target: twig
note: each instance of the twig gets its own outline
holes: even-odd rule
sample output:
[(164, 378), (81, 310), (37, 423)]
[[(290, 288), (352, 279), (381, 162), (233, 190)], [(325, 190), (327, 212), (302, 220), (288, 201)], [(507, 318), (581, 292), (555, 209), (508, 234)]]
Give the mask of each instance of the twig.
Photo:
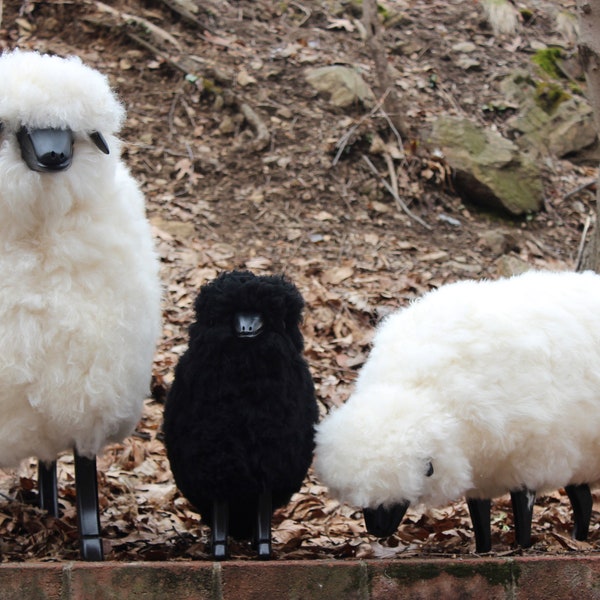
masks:
[(363, 0), (362, 4), (363, 12), (363, 24), (367, 34), (366, 44), (371, 53), (373, 59), (379, 87), (379, 93), (385, 91), (386, 101), (385, 105), (387, 112), (391, 117), (397, 130), (405, 137), (408, 133), (408, 127), (402, 115), (405, 114), (401, 101), (396, 90), (389, 66), (386, 48), (382, 38), (381, 26), (377, 12), (377, 0)]
[(371, 118), (381, 109), (390, 90), (387, 90), (370, 112), (359, 119), (353, 126), (348, 129), (344, 135), (340, 138), (336, 144), (338, 150), (332, 162), (332, 166), (335, 166), (354, 132), (359, 128), (362, 123)]
[(403, 157), (404, 157), (404, 149), (402, 137), (400, 133), (395, 126), (393, 122), (385, 110), (381, 108), (380, 112), (388, 124), (395, 136), (397, 141), (398, 147)]
[(565, 194), (562, 199), (564, 201), (584, 190), (593, 188), (597, 183), (598, 179), (594, 179), (590, 181), (579, 186), (573, 190)]
[(99, 10), (116, 18), (125, 24), (132, 23), (140, 27), (156, 38), (168, 42), (180, 51), (181, 47), (178, 41), (173, 36), (163, 29), (155, 25), (146, 19), (133, 14), (128, 13), (117, 10), (107, 5), (99, 0), (96, 0), (95, 5)]
[(586, 243), (587, 235), (589, 228), (591, 224), (591, 216), (588, 215), (586, 219), (582, 233), (577, 255), (576, 261), (576, 265), (575, 270), (579, 271), (582, 265), (583, 255)]
[(255, 130), (257, 135), (253, 143), (254, 146), (257, 151), (263, 150), (270, 142), (270, 135), (267, 127), (254, 110), (246, 103), (242, 102), (240, 105), (240, 110), (247, 121)]
[(297, 25), (298, 28), (303, 27), (304, 24), (310, 19), (312, 15), (312, 11), (299, 3), (292, 0), (290, 4), (294, 6), (304, 13), (305, 14), (305, 18)]
[(365, 161), (371, 170), (380, 180), (393, 197), (398, 207), (406, 213), (410, 217), (427, 229), (431, 231), (432, 227), (412, 212), (395, 191), (388, 181), (382, 177), (374, 165), (368, 157), (363, 154), (362, 157)]
[(398, 180), (392, 157), (388, 152), (384, 152), (384, 159), (387, 166), (394, 197), (399, 197), (398, 184)]
[[(180, 15), (184, 20), (190, 23), (214, 36), (217, 35), (215, 31), (210, 28), (197, 17), (192, 11), (187, 9), (184, 5), (185, 3), (180, 0), (161, 0), (165, 5), (173, 11)], [(195, 34), (201, 39), (207, 40), (206, 36), (205, 36), (200, 33)], [(194, 8), (199, 9), (201, 3), (195, 2), (193, 4)], [(204, 8), (203, 10), (210, 15), (210, 11)], [(191, 5), (193, 3), (187, 3)]]

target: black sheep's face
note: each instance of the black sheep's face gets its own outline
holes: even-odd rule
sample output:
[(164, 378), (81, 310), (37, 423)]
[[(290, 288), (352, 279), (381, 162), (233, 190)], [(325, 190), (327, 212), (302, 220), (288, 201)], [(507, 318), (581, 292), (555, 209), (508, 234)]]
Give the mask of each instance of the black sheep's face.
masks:
[(272, 335), (287, 336), (298, 350), (302, 350), (303, 342), (299, 327), (303, 302), (298, 290), (283, 278), (272, 276), (259, 277), (247, 272), (234, 271), (221, 276), (209, 284), (203, 287), (196, 301), (196, 321), (190, 331), (191, 337), (203, 336), (215, 343), (237, 340), (244, 342), (258, 342)]
[(239, 312), (234, 314), (233, 324), (235, 333), (238, 338), (245, 339), (249, 339), (257, 337), (263, 333), (265, 328), (265, 320), (263, 315), (259, 312)]
[[(23, 160), (30, 170), (38, 172), (58, 172), (66, 170), (71, 166), (73, 158), (74, 134), (70, 128), (32, 128), (22, 125), (15, 133)], [(101, 152), (108, 154), (109, 148), (105, 139), (100, 132), (91, 132), (88, 137)], [(0, 123), (0, 134), (3, 129)]]

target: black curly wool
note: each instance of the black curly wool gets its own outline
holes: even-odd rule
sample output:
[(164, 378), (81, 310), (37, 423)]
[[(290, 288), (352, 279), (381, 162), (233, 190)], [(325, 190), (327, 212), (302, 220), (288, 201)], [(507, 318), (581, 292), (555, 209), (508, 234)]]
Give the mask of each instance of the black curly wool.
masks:
[[(285, 505), (300, 487), (312, 461), (314, 429), (318, 416), (313, 383), (307, 364), (302, 355), (303, 339), (299, 328), (304, 302), (297, 288), (282, 276), (256, 276), (247, 271), (233, 271), (222, 275), (201, 288), (195, 304), (196, 320), (190, 328), (189, 347), (179, 361), (165, 408), (164, 424), (165, 442), (172, 470), (179, 489), (198, 510), (206, 523), (211, 524), (214, 499), (228, 501), (230, 514), (229, 532), (235, 538), (249, 538), (256, 518), (258, 494), (267, 491), (272, 493), (273, 509)], [(240, 313), (261, 313), (265, 326), (259, 336), (240, 339), (234, 329), (234, 315)]]

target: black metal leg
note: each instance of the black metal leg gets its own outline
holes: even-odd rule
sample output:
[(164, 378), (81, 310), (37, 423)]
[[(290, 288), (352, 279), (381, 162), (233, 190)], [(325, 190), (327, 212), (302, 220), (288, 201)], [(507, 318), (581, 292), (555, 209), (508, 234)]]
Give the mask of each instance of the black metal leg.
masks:
[(38, 465), (38, 488), (40, 508), (47, 511), (50, 516), (57, 517), (59, 512), (58, 505), (57, 475), (56, 470), (56, 461), (45, 463), (39, 460)]
[(102, 541), (100, 535), (100, 527), (96, 459), (90, 459), (80, 456), (76, 450), (74, 454), (75, 462), (75, 479), (78, 521), (80, 538), (80, 548), (82, 559), (88, 561), (103, 561)]
[(581, 484), (579, 485), (569, 485), (564, 488), (570, 500), (573, 510), (574, 527), (573, 530), (573, 538), (580, 541), (585, 541), (588, 535), (593, 503), (592, 495), (588, 484)]
[(476, 553), (483, 553), (491, 551), (491, 524), (490, 520), (491, 506), (491, 501), (488, 499), (471, 499), (467, 498), (467, 503), (474, 530), (476, 545)]
[(273, 511), (272, 508), (272, 496), (270, 492), (264, 492), (259, 495), (257, 507), (257, 517), (255, 535), (255, 545), (259, 558), (263, 559), (267, 559), (271, 558), (271, 520)]
[(516, 544), (524, 548), (531, 547), (531, 527), (534, 503), (535, 501), (535, 491), (527, 490), (510, 491), (513, 510), (513, 517), (515, 528), (515, 538)]
[(211, 534), (212, 534), (212, 552), (214, 560), (222, 560), (228, 558), (228, 546), (227, 542), (229, 526), (229, 505), (227, 501), (215, 500), (213, 506), (213, 518)]

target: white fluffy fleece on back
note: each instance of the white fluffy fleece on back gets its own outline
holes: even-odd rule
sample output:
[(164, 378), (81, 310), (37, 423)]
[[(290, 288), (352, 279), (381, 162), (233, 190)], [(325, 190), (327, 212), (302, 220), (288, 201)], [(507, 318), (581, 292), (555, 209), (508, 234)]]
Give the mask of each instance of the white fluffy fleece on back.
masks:
[[(45, 461), (53, 460), (58, 452), (76, 446), (80, 453), (91, 458), (109, 441), (122, 439), (133, 430), (141, 415), (143, 400), (148, 394), (153, 358), (161, 323), (158, 266), (142, 194), (121, 159), (117, 134), (125, 112), (103, 75), (83, 65), (79, 59), (44, 56), (37, 53), (13, 51), (0, 57), (0, 466), (11, 466), (24, 457), (36, 456)], [(45, 173), (31, 171), (22, 159), (15, 134), (22, 126), (33, 128), (71, 128), (74, 133), (73, 162), (68, 171)], [(105, 135), (111, 154), (103, 155), (88, 137), (95, 130)]]
[[(387, 318), (377, 329), (371, 354), (360, 373), (353, 393), (347, 402), (324, 419), (317, 429), (316, 471), (333, 494), (353, 505), (372, 508), (407, 501), (413, 504), (440, 505), (463, 496), (490, 498), (524, 487), (538, 492), (570, 484), (593, 483), (600, 481), (600, 276), (592, 273), (568, 273), (532, 272), (499, 281), (461, 282), (441, 287)], [(434, 473), (427, 477), (430, 462)]]

